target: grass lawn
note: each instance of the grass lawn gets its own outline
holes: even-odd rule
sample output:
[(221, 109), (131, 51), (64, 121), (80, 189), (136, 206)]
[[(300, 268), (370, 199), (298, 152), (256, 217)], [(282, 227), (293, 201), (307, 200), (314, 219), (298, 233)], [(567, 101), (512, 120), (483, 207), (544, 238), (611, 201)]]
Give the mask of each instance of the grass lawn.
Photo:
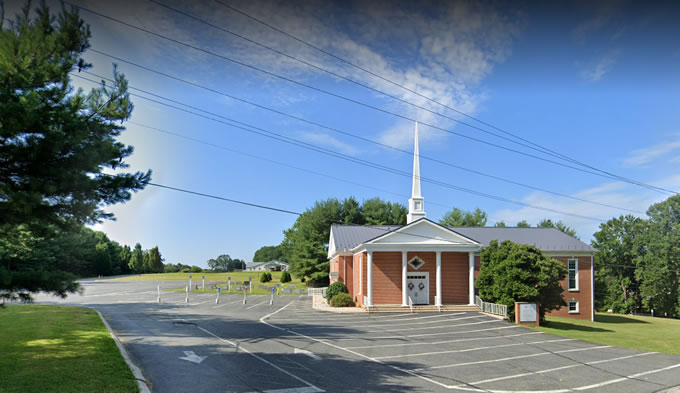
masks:
[(94, 310), (76, 307), (36, 305), (11, 305), (0, 310), (0, 392), (139, 392), (135, 379), (106, 328)]
[(535, 329), (544, 332), (605, 345), (610, 345), (647, 351), (680, 354), (680, 320), (624, 315), (597, 313), (594, 322), (558, 317), (546, 317), (548, 322), (546, 325)]
[[(202, 282), (202, 276), (205, 276), (206, 282), (215, 282), (226, 283), (230, 276), (233, 288), (235, 282), (242, 282), (252, 278), (253, 291), (248, 293), (257, 294), (269, 294), (269, 290), (258, 289), (258, 285), (264, 285), (268, 287), (273, 287), (277, 284), (280, 284), (280, 289), (289, 286), (295, 286), (298, 288), (306, 288), (306, 284), (302, 283), (299, 279), (292, 277), (292, 281), (285, 283), (280, 283), (281, 272), (271, 272), (272, 277), (272, 281), (263, 284), (259, 280), (262, 272), (232, 272), (230, 273), (169, 273), (147, 274), (137, 275), (112, 279), (116, 281), (178, 281), (176, 289), (166, 289), (172, 291), (185, 291), (184, 287), (188, 285), (189, 280), (189, 276), (192, 276), (192, 287), (199, 284), (199, 289)], [(214, 293), (216, 289), (208, 290), (207, 288), (205, 292), (210, 292)], [(200, 288), (198, 291), (192, 288), (192, 292), (203, 292)], [(226, 289), (222, 289), (222, 293), (227, 293)], [(226, 284), (220, 286), (226, 288)], [(238, 293), (233, 291), (231, 293)]]

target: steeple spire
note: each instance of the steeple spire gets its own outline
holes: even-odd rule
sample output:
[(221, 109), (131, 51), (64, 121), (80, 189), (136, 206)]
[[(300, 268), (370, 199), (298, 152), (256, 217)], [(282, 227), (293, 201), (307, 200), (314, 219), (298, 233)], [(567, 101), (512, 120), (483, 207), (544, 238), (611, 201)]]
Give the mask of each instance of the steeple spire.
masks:
[(424, 210), (424, 199), (421, 194), (420, 172), (419, 157), (418, 134), (418, 122), (415, 123), (414, 140), (414, 149), (413, 170), (412, 191), (412, 195), (409, 201), (409, 211), (407, 215), (407, 224), (427, 216)]

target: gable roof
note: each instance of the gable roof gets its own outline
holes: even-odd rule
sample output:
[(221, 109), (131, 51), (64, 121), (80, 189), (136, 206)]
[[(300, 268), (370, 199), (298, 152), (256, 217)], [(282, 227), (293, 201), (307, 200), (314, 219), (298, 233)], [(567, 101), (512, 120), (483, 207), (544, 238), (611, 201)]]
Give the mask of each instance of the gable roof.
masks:
[(259, 267), (259, 266), (271, 264), (284, 265), (288, 266), (289, 265), (287, 262), (275, 260), (270, 260), (272, 261), (262, 262), (253, 262), (247, 265), (247, 268), (252, 268)]
[[(579, 252), (597, 252), (597, 249), (554, 228), (528, 228), (508, 227), (504, 228), (490, 227), (445, 227), (450, 230), (479, 243), (484, 247), (488, 246), (491, 241), (496, 240), (500, 242), (507, 240), (521, 244), (533, 245), (546, 252), (568, 251)], [(334, 246), (334, 251), (349, 251), (360, 245), (394, 232), (404, 227), (398, 225), (374, 226), (339, 225), (334, 224), (331, 229), (331, 241)]]

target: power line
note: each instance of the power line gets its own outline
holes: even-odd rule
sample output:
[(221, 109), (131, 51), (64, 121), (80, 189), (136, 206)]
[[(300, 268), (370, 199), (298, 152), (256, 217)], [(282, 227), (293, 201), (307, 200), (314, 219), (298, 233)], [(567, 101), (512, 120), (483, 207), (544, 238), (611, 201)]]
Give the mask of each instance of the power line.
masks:
[[(123, 21), (77, 5), (64, 0), (65, 3), (82, 10), (154, 36), (204, 53), (265, 74), (313, 90), (362, 106), (387, 114), (413, 122), (417, 120), (404, 115), (393, 112), (347, 97), (298, 81), (231, 58), (164, 35)], [(449, 130), (428, 123), (420, 122), (423, 125), (454, 135), (480, 143), (543, 161), (600, 176), (617, 180), (621, 180), (662, 193), (675, 193), (674, 191), (668, 190), (662, 188), (628, 180), (615, 176), (602, 174), (541, 157), (487, 141)]]
[[(215, 2), (300, 43), (316, 50), (344, 63), (409, 92), (486, 126), (524, 142), (531, 146), (503, 137), (497, 134), (449, 117), (412, 103), (406, 101), (351, 80), (350, 81), (361, 85), (375, 91), (427, 111), (447, 118), (472, 128), (544, 153), (582, 166), (625, 181), (642, 186), (650, 186), (638, 181), (605, 171), (560, 153), (482, 120), (425, 95), (356, 64), (337, 55), (312, 44), (283, 30), (276, 27), (219, 0), (214, 0)], [(307, 63), (281, 52), (234, 33), (208, 23), (190, 15), (184, 14), (192, 18), (239, 37), (284, 55), (285, 56), (307, 64)], [(651, 185), (654, 189), (666, 191), (677, 194), (676, 192)], [(154, 0), (149, 0), (155, 3), (164, 6), (164, 5)], [(176, 12), (181, 13), (183, 12), (173, 9)], [(339, 76), (345, 80), (349, 79)], [(320, 67), (312, 66), (316, 68)]]
[(564, 156), (551, 152), (546, 152), (544, 148), (539, 148), (523, 143), (462, 121), (439, 112), (434, 111), (421, 105), (417, 104), (353, 79), (323, 67), (287, 53), (242, 35), (226, 28), (216, 25), (205, 20), (173, 7), (155, 0), (148, 0), (153, 3), (205, 25), (213, 28), (248, 42), (305, 65), (356, 85), (370, 90), (403, 103), (455, 122), (507, 141), (557, 158), (564, 159)]
[[(275, 132), (204, 110), (200, 108), (144, 90), (129, 86), (129, 88), (191, 109), (183, 108), (134, 93), (128, 93), (136, 97), (213, 121), (235, 128), (300, 147), (376, 169), (406, 177), (411, 178), (412, 174), (374, 162), (340, 154), (334, 151), (309, 143), (285, 136)], [(420, 176), (422, 181), (463, 192), (516, 205), (532, 208), (594, 221), (606, 222), (604, 219), (567, 212), (546, 207), (538, 206), (483, 192)], [(73, 76), (97, 84), (97, 81), (74, 74)], [(195, 111), (203, 112), (208, 115), (202, 114)], [(225, 119), (220, 120), (214, 117)]]
[[(140, 64), (94, 49), (89, 49), (94, 52), (159, 75), (217, 94), (284, 116), (344, 135), (412, 156), (412, 152), (392, 146), (355, 134), (335, 128), (294, 115), (244, 99), (229, 94), (213, 88), (198, 84)], [(424, 155), (420, 155), (421, 158), (460, 170), (518, 186), (578, 201), (615, 209), (628, 211), (639, 214), (645, 214), (645, 212), (585, 199), (535, 186), (530, 185), (480, 171), (468, 168), (445, 161)], [(102, 77), (88, 71), (82, 71), (90, 75)]]

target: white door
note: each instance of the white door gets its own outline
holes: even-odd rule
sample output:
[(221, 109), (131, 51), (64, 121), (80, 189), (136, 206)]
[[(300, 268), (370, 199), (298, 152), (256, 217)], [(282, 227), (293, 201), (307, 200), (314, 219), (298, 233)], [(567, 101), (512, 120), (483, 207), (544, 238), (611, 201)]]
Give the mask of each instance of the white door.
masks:
[(429, 275), (426, 273), (407, 273), (407, 284), (408, 296), (410, 296), (412, 300), (414, 305), (425, 305), (429, 304)]

